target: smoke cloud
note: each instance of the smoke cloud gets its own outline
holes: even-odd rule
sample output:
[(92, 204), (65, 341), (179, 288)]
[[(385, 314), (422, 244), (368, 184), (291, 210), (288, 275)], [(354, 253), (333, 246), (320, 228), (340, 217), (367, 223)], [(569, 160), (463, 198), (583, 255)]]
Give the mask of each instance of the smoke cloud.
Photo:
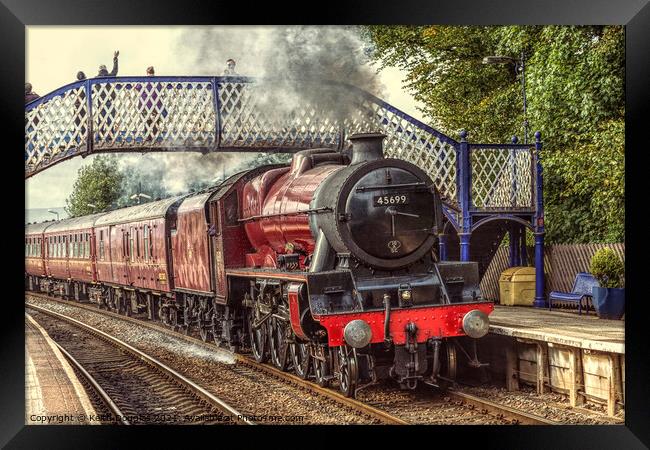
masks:
[(368, 56), (371, 48), (370, 44), (364, 41), (356, 26), (323, 27), (309, 26), (276, 26), (272, 27), (221, 27), (199, 28), (184, 32), (179, 40), (179, 47), (190, 57), (188, 62), (200, 75), (222, 75), (227, 59), (232, 58), (237, 62), (236, 70), (239, 75), (263, 78), (255, 87), (256, 106), (261, 109), (270, 117), (286, 117), (299, 111), (307, 105), (315, 105), (321, 114), (327, 114), (338, 120), (348, 116), (358, 108), (358, 99), (349, 91), (329, 82), (350, 84), (380, 97), (384, 89)]
[[(173, 195), (185, 193), (199, 185), (207, 183), (212, 184), (229, 176), (249, 168), (265, 164), (274, 163), (276, 158), (266, 158), (256, 153), (213, 153), (203, 154), (194, 152), (176, 153), (121, 154), (115, 154), (119, 170), (123, 173), (129, 173), (136, 177), (140, 176), (148, 182), (155, 190), (159, 185), (168, 195)], [(161, 177), (159, 180), (151, 179), (157, 176)], [(291, 156), (286, 155), (286, 160)]]
[[(381, 97), (384, 88), (379, 81), (376, 70), (371, 64), (368, 55), (370, 47), (362, 38), (356, 27), (325, 27), (303, 26), (243, 27), (222, 26), (218, 27), (196, 27), (181, 33), (172, 51), (176, 55), (185, 75), (210, 76), (223, 76), (227, 60), (231, 58), (236, 61), (236, 73), (241, 76), (250, 76), (258, 80), (253, 86), (247, 85), (246, 90), (236, 103), (239, 108), (245, 103), (254, 110), (254, 121), (259, 128), (279, 131), (295, 125), (298, 113), (310, 105), (321, 115), (327, 115), (331, 121), (340, 123), (359, 109), (359, 99), (336, 83), (350, 84)], [(120, 156), (119, 163), (122, 168), (137, 166), (141, 173), (151, 172), (164, 174), (161, 183), (169, 194), (186, 192), (195, 185), (220, 179), (242, 170), (263, 164), (278, 162), (278, 158), (270, 159), (259, 154), (241, 153), (212, 153), (203, 155), (195, 152), (171, 153), (125, 154)], [(232, 119), (236, 114), (223, 117), (225, 132), (248, 124)]]

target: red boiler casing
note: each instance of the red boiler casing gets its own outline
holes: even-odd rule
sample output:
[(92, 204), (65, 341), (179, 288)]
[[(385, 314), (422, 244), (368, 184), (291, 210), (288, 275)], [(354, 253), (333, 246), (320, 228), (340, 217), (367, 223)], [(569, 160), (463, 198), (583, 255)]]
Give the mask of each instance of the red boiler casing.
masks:
[[(294, 157), (291, 166), (268, 171), (247, 183), (243, 190), (243, 219), (249, 219), (245, 224), (245, 231), (255, 251), (246, 255), (246, 266), (277, 268), (277, 254), (289, 253), (287, 244), (292, 244), (295, 252), (301, 253), (300, 264), (303, 265), (304, 255), (313, 253), (315, 242), (309, 224), (309, 214), (295, 214), (307, 210), (317, 188), (330, 174), (344, 167), (340, 154), (324, 149), (316, 149), (297, 153)], [(314, 156), (318, 156), (318, 164), (314, 167)]]

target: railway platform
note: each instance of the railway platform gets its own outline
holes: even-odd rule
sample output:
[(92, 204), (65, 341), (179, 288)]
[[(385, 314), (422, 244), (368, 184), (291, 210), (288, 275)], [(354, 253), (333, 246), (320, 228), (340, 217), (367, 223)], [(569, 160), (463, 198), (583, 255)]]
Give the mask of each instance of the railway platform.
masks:
[(83, 425), (101, 423), (88, 419), (97, 414), (81, 383), (70, 365), (44, 329), (30, 316), (26, 314), (25, 319), (25, 335), (26, 339), (25, 358), (25, 397), (26, 403), (25, 424), (30, 425)]
[(480, 347), (489, 363), (492, 371), (504, 377), (507, 390), (519, 390), (521, 383), (535, 385), (539, 395), (549, 391), (566, 394), (572, 407), (588, 402), (606, 405), (608, 415), (615, 416), (618, 407), (624, 407), (625, 391), (625, 321), (599, 319), (595, 313), (579, 315), (575, 312), (551, 311), (544, 309), (519, 306), (496, 306), (490, 317), (490, 333)]

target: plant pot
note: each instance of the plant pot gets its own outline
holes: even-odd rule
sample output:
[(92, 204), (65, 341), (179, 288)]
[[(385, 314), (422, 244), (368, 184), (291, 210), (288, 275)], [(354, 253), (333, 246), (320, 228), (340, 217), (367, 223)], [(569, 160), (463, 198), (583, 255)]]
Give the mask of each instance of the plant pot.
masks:
[(597, 314), (600, 318), (618, 320), (622, 317), (625, 311), (625, 288), (611, 288), (593, 287), (592, 290), (594, 307)]

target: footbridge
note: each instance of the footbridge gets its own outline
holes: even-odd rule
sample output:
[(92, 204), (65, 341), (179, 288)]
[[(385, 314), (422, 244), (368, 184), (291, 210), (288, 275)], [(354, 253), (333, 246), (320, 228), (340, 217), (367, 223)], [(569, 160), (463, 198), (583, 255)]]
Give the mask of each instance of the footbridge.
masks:
[(516, 137), (508, 144), (469, 143), (467, 132), (461, 131), (456, 139), (440, 132), (365, 91), (346, 84), (327, 82), (295, 84), (243, 77), (117, 77), (88, 79), (64, 86), (27, 104), (25, 108), (25, 178), (30, 177), (58, 163), (74, 157), (110, 152), (289, 152), (318, 147), (347, 148), (347, 137), (356, 132), (381, 132), (387, 135), (384, 146), (386, 156), (408, 160), (426, 170), (445, 199), (444, 210), (447, 220), (439, 251), (441, 259), (472, 260), (479, 262), (481, 273), (485, 271), (505, 233), (509, 234), (511, 265), (527, 265), (526, 228), (534, 232), (537, 274), (536, 307), (545, 305), (543, 278), (543, 243), (544, 231), (540, 132), (535, 133), (535, 144), (518, 144)]

